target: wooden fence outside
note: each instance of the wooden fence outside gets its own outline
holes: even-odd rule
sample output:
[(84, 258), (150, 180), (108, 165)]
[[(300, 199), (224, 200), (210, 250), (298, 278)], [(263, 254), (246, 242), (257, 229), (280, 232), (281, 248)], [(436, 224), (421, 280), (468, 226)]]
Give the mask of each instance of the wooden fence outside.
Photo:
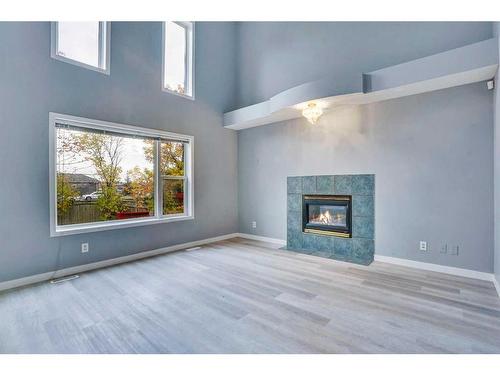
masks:
[(101, 214), (96, 202), (74, 202), (72, 206), (64, 213), (62, 215), (58, 215), (58, 225), (62, 225), (84, 223), (92, 222), (101, 221)]

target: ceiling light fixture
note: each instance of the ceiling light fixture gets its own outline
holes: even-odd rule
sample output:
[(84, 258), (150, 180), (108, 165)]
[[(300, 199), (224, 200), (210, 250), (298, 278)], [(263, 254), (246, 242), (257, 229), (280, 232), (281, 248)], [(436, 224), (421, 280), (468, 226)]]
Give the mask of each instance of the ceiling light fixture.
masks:
[(316, 103), (312, 102), (308, 104), (306, 108), (302, 110), (302, 114), (311, 124), (315, 124), (323, 113), (322, 109), (321, 109)]

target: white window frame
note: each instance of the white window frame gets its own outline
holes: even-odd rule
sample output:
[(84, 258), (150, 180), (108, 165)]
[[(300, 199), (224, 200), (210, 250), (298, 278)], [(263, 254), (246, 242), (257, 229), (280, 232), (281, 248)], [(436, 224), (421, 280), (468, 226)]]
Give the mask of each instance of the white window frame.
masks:
[(111, 32), (111, 22), (105, 22), (99, 21), (99, 49), (98, 53), (99, 57), (99, 67), (88, 64), (63, 56), (58, 53), (58, 22), (51, 22), (51, 57), (57, 60), (105, 74), (110, 75), (110, 54)]
[(165, 71), (167, 68), (165, 58), (166, 35), (167, 27), (166, 22), (162, 22), (162, 77), (161, 86), (163, 91), (172, 94), (188, 99), (195, 100), (195, 68), (194, 64), (195, 58), (195, 22), (187, 21), (171, 21), (184, 28), (187, 34), (186, 41), (185, 72), (186, 70), (185, 87), (190, 87), (190, 94), (182, 94), (166, 88), (165, 81)]
[[(50, 206), (50, 236), (52, 237), (140, 226), (188, 220), (194, 220), (194, 194), (193, 171), (194, 149), (194, 137), (186, 135), (148, 128), (134, 126), (102, 121), (62, 114), (49, 112), (49, 184)], [(79, 224), (57, 225), (57, 145), (56, 138), (57, 134), (56, 127), (58, 123), (66, 124), (79, 127), (120, 133), (124, 134), (159, 138), (155, 143), (155, 155), (154, 159), (155, 209), (154, 216), (145, 218), (139, 218)], [(188, 198), (184, 200), (184, 214), (163, 215), (162, 193), (162, 183), (159, 171), (160, 148), (158, 146), (162, 140), (184, 141), (184, 166), (185, 170), (184, 177), (184, 196)]]

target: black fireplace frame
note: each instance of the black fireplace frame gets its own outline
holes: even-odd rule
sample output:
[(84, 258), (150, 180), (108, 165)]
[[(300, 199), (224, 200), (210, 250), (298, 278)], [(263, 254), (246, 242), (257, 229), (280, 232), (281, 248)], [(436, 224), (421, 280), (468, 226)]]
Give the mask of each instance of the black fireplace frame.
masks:
[[(304, 233), (308, 233), (328, 235), (348, 238), (352, 237), (352, 195), (302, 195), (302, 229)], [(341, 226), (337, 226), (314, 224), (308, 223), (309, 219), (309, 205), (318, 205), (318, 204), (338, 206), (346, 207), (346, 227)]]

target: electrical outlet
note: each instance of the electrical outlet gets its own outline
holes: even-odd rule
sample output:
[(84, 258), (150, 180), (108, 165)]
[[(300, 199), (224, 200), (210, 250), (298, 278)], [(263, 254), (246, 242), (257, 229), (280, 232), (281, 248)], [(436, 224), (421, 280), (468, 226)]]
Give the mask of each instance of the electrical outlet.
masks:
[(419, 249), (422, 251), (427, 251), (427, 242), (425, 241), (420, 241), (420, 244)]
[(87, 243), (82, 243), (81, 246), (81, 253), (87, 253), (89, 250), (89, 244)]
[(257, 222), (256, 221), (252, 221), (252, 228), (255, 229), (257, 228)]
[(444, 244), (441, 248), (440, 252), (444, 254), (446, 254), (448, 252), (448, 248), (447, 244)]

